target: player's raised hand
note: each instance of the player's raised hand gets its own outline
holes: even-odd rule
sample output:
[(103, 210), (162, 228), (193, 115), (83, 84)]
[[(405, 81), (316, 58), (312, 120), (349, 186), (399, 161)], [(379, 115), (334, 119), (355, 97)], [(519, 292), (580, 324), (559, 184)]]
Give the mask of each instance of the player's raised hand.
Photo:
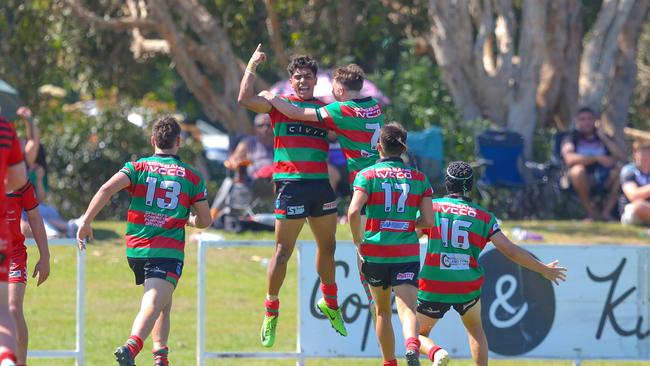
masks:
[(16, 114), (20, 117), (26, 119), (28, 119), (32, 117), (32, 113), (30, 109), (29, 108), (25, 106), (22, 106), (17, 109)]
[(92, 228), (91, 228), (90, 224), (86, 223), (87, 222), (82, 222), (77, 231), (77, 239), (80, 251), (81, 250), (85, 250), (87, 241), (91, 241), (94, 239), (93, 234)]
[(559, 261), (557, 260), (553, 261), (553, 262), (546, 264), (547, 269), (543, 275), (547, 279), (553, 282), (557, 285), (559, 285), (559, 281), (566, 281), (566, 273), (567, 269), (563, 267), (558, 267)]
[(253, 72), (258, 65), (266, 60), (266, 54), (261, 50), (262, 44), (260, 43), (252, 55), (250, 59), (248, 64), (248, 68), (253, 68)]
[(49, 278), (50, 270), (50, 266), (49, 259), (45, 258), (40, 258), (38, 262), (36, 263), (32, 277), (32, 278), (36, 278), (37, 274), (38, 276), (37, 286), (39, 286)]

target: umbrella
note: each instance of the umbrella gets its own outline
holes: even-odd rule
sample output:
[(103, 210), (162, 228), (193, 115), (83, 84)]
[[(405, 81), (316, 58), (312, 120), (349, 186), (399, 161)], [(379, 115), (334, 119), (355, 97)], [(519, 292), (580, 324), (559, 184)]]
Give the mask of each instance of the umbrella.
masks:
[(15, 120), (17, 117), (16, 111), (19, 107), (23, 105), (19, 98), (17, 90), (3, 80), (0, 79), (0, 116), (1, 116), (10, 121)]
[[(314, 90), (314, 97), (322, 100), (327, 103), (331, 103), (335, 101), (334, 97), (332, 94), (332, 70), (322, 70), (318, 72), (317, 83)], [(390, 104), (390, 99), (382, 93), (376, 85), (366, 79), (360, 93), (364, 96), (370, 96), (376, 98), (382, 105)], [(276, 83), (271, 87), (270, 91), (279, 95), (291, 95), (295, 93), (288, 79)]]

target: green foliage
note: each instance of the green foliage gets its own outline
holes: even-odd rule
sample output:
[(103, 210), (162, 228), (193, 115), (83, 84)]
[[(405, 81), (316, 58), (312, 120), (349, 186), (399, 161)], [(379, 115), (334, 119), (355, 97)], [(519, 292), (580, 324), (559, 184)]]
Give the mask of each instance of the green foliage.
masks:
[[(143, 130), (127, 121), (118, 106), (107, 105), (103, 112), (95, 117), (88, 116), (80, 112), (67, 112), (59, 108), (53, 108), (40, 118), (40, 127), (43, 131), (43, 143), (48, 154), (48, 177), (51, 190), (49, 197), (49, 202), (59, 209), (65, 217), (77, 217), (82, 214), (99, 187), (120, 169), (126, 161), (130, 161), (151, 153), (151, 148), (147, 134)], [(99, 218), (123, 218), (129, 203), (126, 192), (114, 196), (109, 204), (111, 209), (102, 211)]]

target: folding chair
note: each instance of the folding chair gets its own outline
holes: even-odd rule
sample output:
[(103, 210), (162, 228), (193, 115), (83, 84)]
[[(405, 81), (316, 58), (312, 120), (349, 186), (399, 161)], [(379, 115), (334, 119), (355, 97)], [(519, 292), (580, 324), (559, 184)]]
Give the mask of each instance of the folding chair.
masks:
[(441, 187), (444, 183), (444, 149), (442, 132), (440, 128), (436, 127), (431, 127), (424, 130), (409, 133), (407, 140), (408, 152), (409, 156), (412, 160), (412, 165), (427, 175), (431, 184), (435, 187)]

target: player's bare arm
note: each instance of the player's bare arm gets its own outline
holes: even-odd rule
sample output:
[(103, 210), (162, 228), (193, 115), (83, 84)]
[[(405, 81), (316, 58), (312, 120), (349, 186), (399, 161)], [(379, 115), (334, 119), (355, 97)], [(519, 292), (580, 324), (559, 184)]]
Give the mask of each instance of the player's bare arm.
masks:
[(262, 91), (260, 95), (271, 103), (279, 112), (288, 117), (292, 119), (303, 121), (307, 121), (318, 122), (318, 117), (315, 109), (311, 108), (303, 108), (297, 107), (281, 99), (275, 95), (267, 91)]
[(364, 205), (367, 203), (368, 197), (367, 193), (360, 190), (355, 190), (348, 209), (348, 217), (349, 223), (353, 238), (353, 241), (357, 247), (363, 242), (363, 232), (360, 224), (361, 222), (361, 211)]
[(429, 196), (425, 196), (421, 201), (419, 209), (420, 213), (420, 218), (419, 216), (416, 222), (416, 228), (422, 229), (426, 229), (431, 227), (435, 224), (435, 220), (432, 203), (432, 198)]
[(112, 196), (121, 190), (128, 187), (131, 182), (129, 177), (120, 171), (111, 177), (98, 191), (93, 197), (85, 213), (81, 218), (79, 227), (77, 233), (77, 239), (81, 250), (85, 249), (84, 239), (91, 241), (94, 239), (91, 224), (96, 216), (104, 207), (108, 202)]
[(256, 72), (258, 65), (265, 61), (266, 57), (265, 53), (261, 51), (261, 42), (252, 55), (242, 78), (238, 98), (238, 103), (242, 106), (256, 113), (268, 113), (271, 109), (271, 104), (266, 99), (255, 94), (254, 87)]
[(210, 209), (207, 200), (203, 200), (195, 203), (191, 206), (191, 213), (187, 222), (187, 225), (201, 229), (209, 227), (212, 223), (212, 218), (210, 214)]
[(21, 162), (8, 167), (7, 174), (5, 180), (5, 187), (8, 192), (16, 190), (24, 186), (27, 182), (27, 175), (26, 168), (24, 162)]
[(560, 262), (556, 260), (548, 264), (544, 264), (535, 258), (528, 252), (524, 250), (512, 242), (500, 231), (499, 231), (490, 238), (495, 247), (511, 260), (516, 263), (540, 274), (557, 285), (559, 285), (559, 281), (566, 281), (566, 268), (557, 266)]
[(36, 278), (38, 275), (37, 286), (39, 286), (48, 279), (50, 272), (50, 255), (47, 236), (42, 217), (38, 209), (35, 208), (26, 212), (27, 217), (31, 231), (36, 243), (39, 253), (39, 261), (35, 264), (32, 278)]

